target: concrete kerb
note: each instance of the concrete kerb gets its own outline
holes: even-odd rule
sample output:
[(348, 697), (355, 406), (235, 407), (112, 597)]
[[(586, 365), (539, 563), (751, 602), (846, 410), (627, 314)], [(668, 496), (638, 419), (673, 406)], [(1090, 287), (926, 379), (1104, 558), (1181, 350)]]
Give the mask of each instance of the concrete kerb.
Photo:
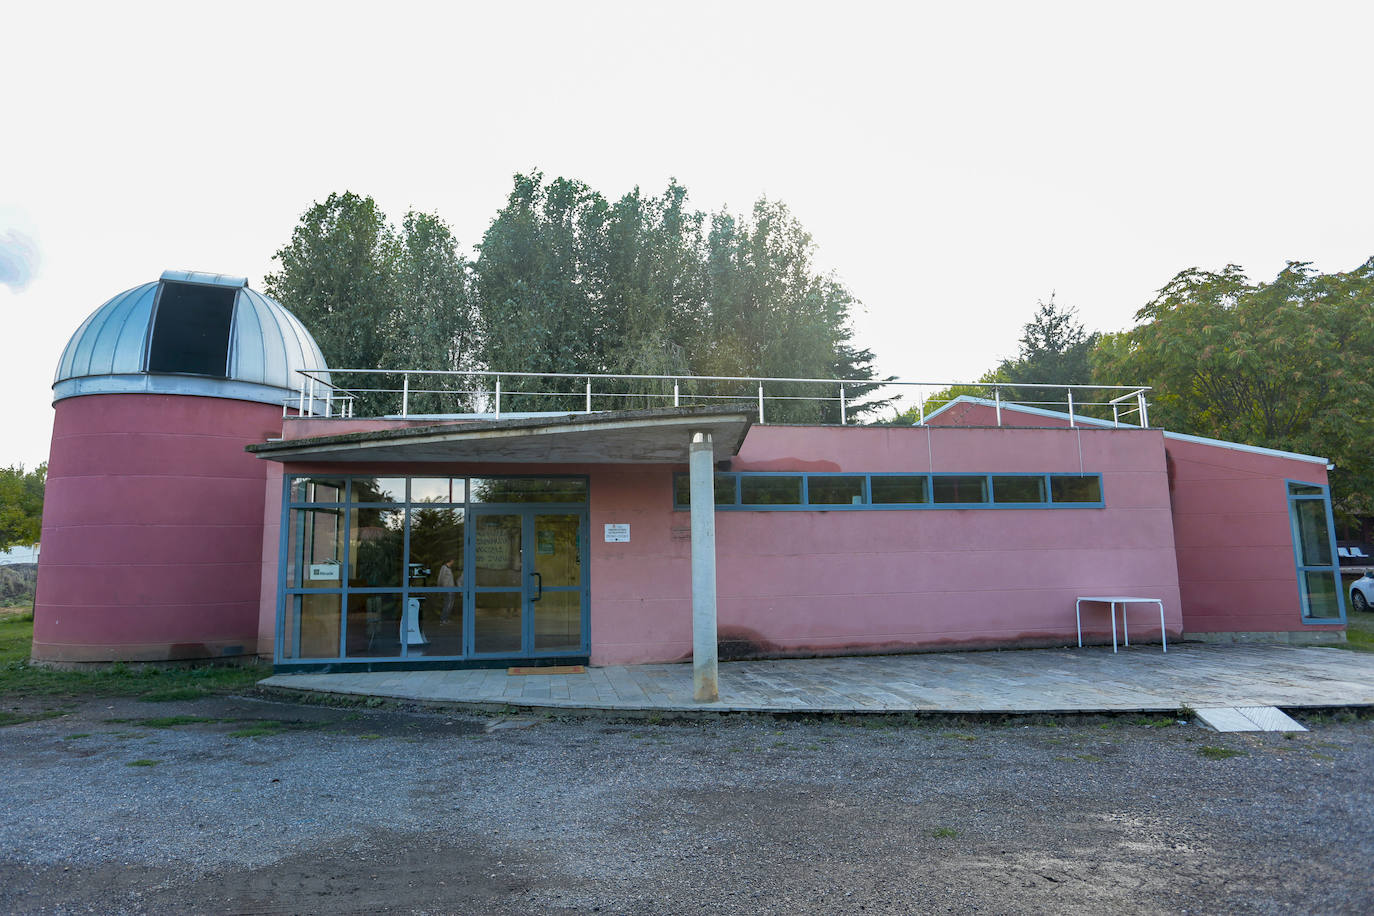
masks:
[[(838, 707), (827, 709), (795, 709), (746, 707), (715, 704), (698, 708), (633, 706), (598, 704), (437, 700), (393, 695), (258, 685), (255, 692), (265, 698), (302, 704), (346, 708), (393, 709), (403, 711), (426, 711), (491, 716), (534, 716), (562, 720), (579, 719), (646, 722), (650, 724), (752, 717), (790, 721), (858, 719), (896, 724), (926, 722), (995, 724), (999, 723), (1046, 724), (1046, 720), (1069, 720), (1091, 723), (1149, 716), (1192, 722), (1196, 714), (1189, 704), (1096, 709), (1063, 707), (1015, 710), (995, 710), (963, 708), (893, 710), (865, 707)], [(1300, 714), (1374, 716), (1374, 704), (1348, 705), (1280, 706), (1285, 712)]]
[(663, 721), (745, 716), (814, 719), (826, 718), (1032, 720), (1038, 717), (1141, 716), (1186, 718), (1189, 707), (1266, 706), (1311, 712), (1374, 708), (1374, 657), (1334, 649), (1181, 647), (1178, 655), (1136, 646), (1119, 654), (1089, 649), (827, 659), (733, 662), (724, 700), (700, 705), (691, 700), (690, 667), (661, 665), (611, 671), (635, 688), (632, 694), (551, 682), (555, 691), (531, 689), (532, 675), (488, 678), (475, 682), (458, 672), (450, 681), (404, 682), (405, 673), (275, 675), (259, 683), (261, 693), (338, 705), (382, 705), (508, 715), (611, 718)]

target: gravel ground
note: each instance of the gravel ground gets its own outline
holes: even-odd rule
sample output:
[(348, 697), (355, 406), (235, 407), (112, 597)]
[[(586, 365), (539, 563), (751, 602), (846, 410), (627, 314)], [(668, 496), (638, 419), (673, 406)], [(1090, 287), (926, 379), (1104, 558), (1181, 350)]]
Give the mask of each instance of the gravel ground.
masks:
[[(334, 709), (239, 697), (180, 704), (92, 701), (65, 718), (0, 728), (0, 911), (22, 913), (1065, 913), (1373, 913), (1374, 719), (1311, 720), (1308, 734), (1219, 735), (1192, 725), (1147, 725), (1132, 719), (990, 724), (929, 720), (780, 721), (768, 718), (711, 719), (685, 723), (487, 717), (394, 709)], [(171, 724), (147, 719), (177, 715), (209, 720)]]

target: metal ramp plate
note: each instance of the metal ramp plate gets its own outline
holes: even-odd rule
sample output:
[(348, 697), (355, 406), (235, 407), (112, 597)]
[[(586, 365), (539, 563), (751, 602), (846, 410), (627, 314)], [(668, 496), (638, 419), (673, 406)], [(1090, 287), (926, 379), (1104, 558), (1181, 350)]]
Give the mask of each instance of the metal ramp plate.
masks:
[(1269, 706), (1257, 706), (1253, 707), (1232, 707), (1200, 708), (1195, 711), (1201, 723), (1219, 732), (1266, 731), (1306, 731), (1306, 728), (1275, 707)]

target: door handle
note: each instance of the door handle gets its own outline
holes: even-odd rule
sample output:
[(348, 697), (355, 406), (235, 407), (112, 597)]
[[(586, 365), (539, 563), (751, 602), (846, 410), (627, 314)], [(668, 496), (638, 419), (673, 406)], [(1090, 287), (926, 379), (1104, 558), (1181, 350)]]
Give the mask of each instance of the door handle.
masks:
[(536, 578), (537, 593), (530, 599), (532, 603), (539, 600), (542, 598), (542, 577), (540, 573), (536, 572), (532, 572), (530, 575)]

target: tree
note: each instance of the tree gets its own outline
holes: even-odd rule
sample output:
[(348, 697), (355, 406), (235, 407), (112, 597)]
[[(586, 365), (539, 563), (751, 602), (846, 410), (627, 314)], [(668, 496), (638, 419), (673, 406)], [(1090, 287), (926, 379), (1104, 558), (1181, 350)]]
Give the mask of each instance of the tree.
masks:
[(1102, 382), (1127, 378), (1152, 384), (1151, 423), (1178, 430), (1261, 446), (1327, 456), (1337, 465), (1330, 478), (1338, 510), (1363, 515), (1374, 511), (1374, 341), (1374, 257), (1349, 273), (1319, 274), (1302, 262), (1290, 262), (1271, 283), (1251, 283), (1236, 264), (1215, 273), (1194, 268), (1179, 272), (1136, 317), (1140, 325), (1102, 340), (1094, 355), (1095, 374)]
[[(851, 313), (861, 304), (834, 274), (820, 274), (812, 262), (817, 245), (783, 203), (760, 199), (747, 220), (721, 210), (712, 216), (706, 255), (708, 284), (707, 301), (694, 366), (698, 374), (795, 378), (874, 379), (873, 352), (852, 345)], [(771, 397), (804, 399), (779, 401), (765, 412), (768, 420), (791, 422), (839, 422), (839, 400), (828, 403), (811, 398), (839, 398), (838, 387), (801, 383), (775, 383), (767, 389)], [(888, 400), (848, 404), (849, 419), (887, 407)], [(848, 387), (845, 397), (859, 399), (879, 386), (875, 383)]]
[(401, 244), (374, 199), (347, 192), (331, 193), (324, 203), (316, 203), (302, 215), (289, 244), (275, 253), (281, 269), (265, 278), (266, 291), (295, 314), (311, 332), (330, 366), (381, 368), (389, 355), (388, 336), (395, 303)]
[[(747, 221), (723, 211), (709, 217), (688, 207), (686, 189), (674, 181), (658, 196), (646, 196), (637, 188), (613, 203), (581, 182), (560, 178), (547, 182), (539, 172), (516, 176), (512, 193), (483, 238), (474, 270), (482, 333), (482, 360), (489, 368), (568, 373), (873, 378), (872, 352), (854, 347), (848, 319), (858, 302), (835, 276), (820, 274), (813, 266), (814, 242), (782, 204), (760, 200)], [(838, 418), (839, 404), (784, 400), (771, 403), (767, 418), (800, 421)], [(632, 396), (657, 387), (642, 381), (615, 384), (602, 381), (596, 390), (621, 394), (623, 399), (603, 398), (600, 406), (648, 406), (671, 398), (672, 384), (657, 385), (658, 402)], [(530, 394), (511, 397), (512, 409), (567, 409), (573, 400)], [(838, 388), (780, 384), (769, 387), (768, 396), (837, 397)], [(745, 385), (703, 384), (683, 394), (754, 399)], [(503, 391), (520, 391), (536, 382), (503, 381)], [(855, 385), (846, 393), (856, 400), (875, 386)], [(850, 417), (873, 406), (850, 407)]]
[(38, 543), (41, 536), (42, 516), (47, 465), (43, 463), (27, 473), (22, 464), (0, 469), (0, 551), (18, 545), (26, 546)]
[[(1097, 333), (1089, 333), (1078, 319), (1076, 309), (1060, 309), (1053, 293), (1048, 301), (1039, 301), (1031, 318), (1023, 327), (1017, 357), (1003, 361), (980, 377), (974, 385), (955, 385), (927, 397), (924, 413), (928, 414), (961, 395), (992, 398), (995, 389), (1003, 401), (1037, 405), (1048, 409), (1068, 410), (1064, 392), (1025, 385), (1089, 385), (1093, 383), (1091, 355), (1100, 337)], [(921, 410), (913, 406), (895, 417), (891, 422), (902, 424), (919, 422)]]
[[(398, 233), (372, 198), (346, 192), (333, 194), (304, 213), (288, 244), (275, 254), (282, 268), (265, 279), (266, 291), (298, 316), (312, 333), (329, 365), (344, 368), (391, 369), (414, 368), (451, 370), (470, 367), (477, 351), (477, 326), (466, 260), (459, 252), (449, 226), (437, 215), (409, 212)], [(400, 375), (337, 378), (336, 384), (395, 389), (401, 386)], [(467, 401), (456, 396), (418, 396), (412, 410), (454, 410)], [(399, 396), (367, 396), (357, 409), (366, 413), (399, 409)], [(454, 391), (467, 383), (427, 377), (422, 386)]]

